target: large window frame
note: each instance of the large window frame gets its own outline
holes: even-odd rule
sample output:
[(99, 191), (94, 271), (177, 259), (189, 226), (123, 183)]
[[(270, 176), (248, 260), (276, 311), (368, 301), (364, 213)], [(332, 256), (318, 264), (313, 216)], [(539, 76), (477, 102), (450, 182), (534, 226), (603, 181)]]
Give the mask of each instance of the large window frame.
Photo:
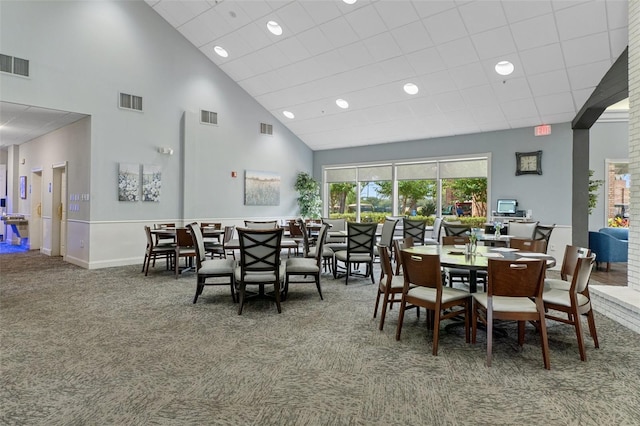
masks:
[[(443, 203), (443, 188), (442, 183), (443, 179), (474, 177), (485, 177), (487, 181), (487, 200), (491, 200), (490, 193), (490, 187), (491, 153), (477, 153), (479, 154), (414, 159), (333, 165), (325, 165), (322, 169), (322, 191), (323, 205), (322, 209), (324, 218), (329, 216), (331, 210), (330, 205), (330, 183), (349, 182), (355, 184), (356, 198), (356, 222), (361, 220), (361, 207), (360, 203), (361, 197), (362, 183), (371, 181), (371, 176), (360, 172), (377, 168), (389, 167), (389, 171), (385, 176), (391, 176), (392, 184), (392, 193), (391, 197), (393, 209), (389, 216), (403, 216), (405, 212), (399, 212), (398, 180), (407, 180), (406, 171), (411, 169), (420, 170), (421, 166), (426, 174), (416, 179), (436, 179), (436, 216), (441, 218)], [(464, 171), (464, 162), (467, 162), (467, 169), (473, 169), (475, 164), (475, 170)], [(425, 171), (430, 168), (435, 168), (435, 177), (432, 171)]]

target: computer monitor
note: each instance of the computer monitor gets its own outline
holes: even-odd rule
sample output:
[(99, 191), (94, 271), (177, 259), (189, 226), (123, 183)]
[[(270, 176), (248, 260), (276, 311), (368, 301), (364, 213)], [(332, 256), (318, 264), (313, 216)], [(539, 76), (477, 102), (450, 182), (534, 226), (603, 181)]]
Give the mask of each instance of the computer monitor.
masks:
[(513, 199), (497, 199), (497, 208), (496, 213), (499, 215), (512, 215), (516, 213), (517, 204), (517, 200)]

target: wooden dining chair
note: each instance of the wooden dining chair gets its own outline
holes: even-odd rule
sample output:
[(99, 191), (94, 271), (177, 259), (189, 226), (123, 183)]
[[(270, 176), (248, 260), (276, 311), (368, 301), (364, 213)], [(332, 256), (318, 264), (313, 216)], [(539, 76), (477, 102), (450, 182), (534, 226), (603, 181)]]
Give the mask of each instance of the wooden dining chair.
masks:
[(403, 238), (411, 237), (416, 245), (423, 245), (425, 240), (426, 226), (426, 220), (419, 220), (404, 218), (403, 221)]
[(373, 274), (373, 266), (374, 254), (373, 250), (375, 239), (375, 234), (377, 227), (377, 223), (361, 223), (347, 222), (348, 235), (347, 242), (347, 249), (334, 252), (333, 269), (334, 279), (337, 279), (338, 262), (343, 262), (345, 271), (345, 284), (348, 284), (349, 277), (352, 273), (352, 269), (353, 265), (366, 264), (366, 270), (362, 276), (366, 277), (370, 276), (373, 284), (375, 281)]
[(445, 232), (445, 236), (466, 236), (471, 230), (471, 225), (457, 224), (443, 221), (442, 226)]
[[(206, 254), (203, 236), (199, 225), (196, 223), (187, 225), (195, 249), (196, 269), (196, 290), (193, 302), (195, 304), (198, 298), (202, 293), (205, 285), (229, 285), (233, 302), (236, 302), (234, 271), (235, 265), (235, 260), (231, 259), (206, 259)], [(212, 278), (218, 278), (214, 281), (207, 281)], [(226, 281), (221, 281), (219, 278), (226, 278)]]
[[(456, 281), (464, 284), (470, 282), (470, 272), (468, 269), (445, 267), (443, 270), (450, 287), (452, 287)], [(464, 245), (470, 242), (470, 239), (468, 235), (450, 235), (442, 237), (442, 246), (457, 245)], [(483, 274), (477, 273), (478, 277), (485, 281)]]
[(155, 262), (157, 258), (165, 259), (167, 270), (172, 266), (174, 251), (173, 245), (163, 245), (157, 246), (152, 236), (150, 226), (144, 226), (147, 242), (145, 251), (145, 255), (141, 272), (144, 272), (147, 277), (150, 264), (155, 268)]
[(176, 242), (174, 250), (175, 263), (174, 261), (175, 278), (177, 279), (180, 272), (180, 259), (185, 258), (185, 269), (191, 267), (193, 264), (193, 260), (196, 255), (196, 251), (193, 242), (193, 240), (187, 228), (176, 228)]
[[(163, 245), (168, 246), (173, 246), (175, 243), (175, 235), (165, 235), (155, 234), (155, 245), (159, 247)], [(160, 223), (158, 224), (154, 224), (154, 229), (159, 229), (176, 228), (176, 223)]]
[(440, 322), (463, 314), (465, 323), (465, 337), (467, 344), (469, 340), (469, 324), (471, 300), (469, 292), (444, 286), (442, 278), (439, 254), (418, 254), (401, 251), (402, 258), (404, 283), (396, 335), (396, 340), (400, 340), (404, 316), (407, 307), (412, 305), (426, 308), (428, 312), (427, 319), (429, 328), (433, 330), (432, 354), (436, 357), (438, 349)]
[(521, 251), (539, 253), (546, 253), (546, 248), (547, 244), (545, 240), (538, 240), (515, 238), (511, 238), (509, 244), (511, 248), (517, 249)]
[[(383, 300), (379, 326), (379, 330), (383, 330), (387, 309), (391, 309), (394, 303), (400, 304), (402, 299), (402, 294), (404, 286), (404, 277), (399, 275), (394, 275), (391, 263), (389, 251), (385, 245), (377, 244), (377, 248), (380, 255), (381, 272), (374, 311), (373, 318), (376, 318), (381, 299)], [(400, 257), (400, 250), (396, 251), (397, 257)], [(413, 305), (409, 305), (406, 309), (416, 307)], [(402, 240), (412, 240), (410, 236)], [(417, 307), (417, 315), (419, 318), (419, 310)], [(397, 243), (396, 248), (402, 244)], [(395, 240), (396, 243), (401, 240)]]
[(408, 236), (401, 239), (394, 240), (394, 246), (395, 250), (394, 250), (396, 254), (395, 259), (396, 264), (395, 275), (400, 275), (401, 270), (402, 266), (402, 257), (399, 255), (400, 251), (406, 248), (410, 248), (414, 246), (414, 240), (412, 236)]
[[(393, 258), (394, 245), (393, 244), (395, 230), (400, 219), (386, 218), (383, 224), (379, 241), (379, 244), (384, 245), (390, 252), (390, 256)], [(377, 245), (374, 245), (374, 256), (379, 256), (377, 249)]]
[(536, 328), (540, 334), (544, 367), (550, 370), (550, 363), (544, 305), (542, 296), (543, 284), (546, 262), (542, 260), (523, 260), (489, 259), (488, 264), (488, 278), (487, 293), (473, 293), (472, 324), (472, 343), (476, 343), (477, 327), (479, 321), (486, 325), (487, 357), (487, 366), (491, 367), (492, 355), (493, 333), (494, 319), (502, 320), (517, 321), (518, 327), (518, 344), (522, 347), (524, 343), (525, 322), (536, 323)]
[(560, 278), (545, 278), (544, 285), (544, 291), (552, 289), (558, 289), (568, 291), (571, 286), (572, 275), (576, 269), (578, 258), (583, 257), (587, 257), (591, 255), (591, 250), (587, 248), (570, 245), (566, 245), (560, 272)]
[[(561, 322), (572, 325), (575, 327), (581, 361), (586, 361), (586, 354), (584, 342), (582, 334), (581, 316), (586, 314), (590, 333), (594, 343), (595, 348), (599, 348), (594, 316), (588, 289), (588, 285), (590, 277), (595, 261), (595, 254), (591, 254), (585, 257), (578, 257), (576, 263), (572, 276), (571, 284), (568, 290), (554, 288), (543, 292), (542, 297), (544, 302), (544, 306), (547, 310), (545, 317), (548, 319)], [(566, 313), (567, 319), (556, 314), (555, 311)]]
[(245, 225), (245, 228), (252, 229), (271, 229), (278, 228), (278, 221), (276, 220), (264, 221), (258, 221), (246, 220), (244, 221)]
[[(320, 281), (322, 268), (322, 253), (325, 237), (328, 227), (326, 224), (321, 226), (314, 252), (314, 257), (300, 257), (288, 258), (286, 262), (284, 297), (285, 301), (287, 299), (290, 283), (306, 283), (315, 282), (321, 301), (323, 298)], [(291, 279), (293, 276), (303, 277), (296, 280)], [(305, 277), (312, 276), (314, 281), (310, 281)]]

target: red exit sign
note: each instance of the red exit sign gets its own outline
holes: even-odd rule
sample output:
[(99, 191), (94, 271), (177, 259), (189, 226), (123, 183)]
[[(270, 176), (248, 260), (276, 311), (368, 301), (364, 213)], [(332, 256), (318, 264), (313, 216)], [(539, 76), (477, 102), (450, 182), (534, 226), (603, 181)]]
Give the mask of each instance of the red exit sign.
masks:
[(534, 132), (535, 136), (546, 136), (551, 134), (551, 126), (549, 125), (542, 125), (534, 127)]

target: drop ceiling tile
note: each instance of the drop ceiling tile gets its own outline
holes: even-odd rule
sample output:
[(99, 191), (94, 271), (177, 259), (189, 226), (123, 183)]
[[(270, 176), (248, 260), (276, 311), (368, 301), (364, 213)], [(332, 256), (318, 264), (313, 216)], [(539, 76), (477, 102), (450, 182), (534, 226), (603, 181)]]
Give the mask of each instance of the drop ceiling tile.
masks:
[(479, 60), (478, 56), (470, 38), (461, 39), (441, 44), (436, 47), (445, 64), (449, 67), (456, 67), (476, 62)]
[(458, 39), (468, 36), (467, 31), (457, 9), (451, 9), (439, 14), (428, 17), (423, 19), (424, 25), (431, 37), (431, 38), (436, 45)]
[(512, 37), (510, 29), (506, 26), (504, 26), (481, 33), (472, 35), (471, 38), (476, 49), (478, 55), (480, 59), (492, 58), (516, 52), (516, 47)]
[(562, 93), (556, 93), (549, 95), (535, 97), (535, 102), (541, 115), (549, 115), (565, 113), (576, 113), (571, 92), (564, 92)]
[(392, 103), (363, 109), (363, 113), (368, 120), (373, 123), (379, 123), (406, 118), (407, 116), (412, 115), (412, 112), (408, 105), (401, 103)]
[(439, 109), (437, 104), (432, 98), (428, 97), (419, 98), (411, 99), (406, 102), (408, 106), (416, 117), (419, 117), (425, 115), (431, 115), (439, 113)]
[(492, 87), (488, 84), (469, 88), (459, 91), (465, 101), (466, 105), (474, 107), (489, 105), (494, 105), (497, 101)]
[(415, 21), (419, 19), (416, 11), (413, 6), (412, 2), (406, 1), (381, 1), (374, 3), (374, 5), (385, 24), (388, 29), (393, 29)]
[(566, 8), (573, 7), (581, 3), (586, 3), (592, 0), (556, 0), (552, 2), (553, 10), (558, 11)]
[(267, 46), (273, 43), (271, 39), (267, 36), (266, 32), (266, 28), (254, 22), (246, 26), (231, 34), (232, 37), (238, 37), (243, 39), (247, 45), (249, 45), (253, 50), (258, 50)]
[[(213, 49), (217, 45), (223, 47), (229, 54), (228, 58), (221, 58), (224, 60), (239, 58), (254, 51), (254, 48), (250, 45), (247, 42), (244, 37), (238, 37), (234, 32), (225, 36), (219, 38), (206, 45), (206, 49)], [(266, 48), (266, 45), (261, 47)]]
[(325, 75), (332, 75), (341, 73), (346, 71), (350, 68), (344, 62), (342, 56), (337, 50), (333, 50), (318, 55), (315, 57), (319, 67)]
[(574, 104), (579, 111), (584, 105), (592, 94), (593, 90), (591, 87), (586, 89), (572, 90), (572, 95), (574, 100)]
[(291, 62), (296, 62), (308, 59), (311, 55), (300, 40), (296, 37), (290, 37), (276, 43), (279, 48), (287, 57)]
[(525, 119), (530, 119), (534, 116), (537, 120), (538, 112), (535, 103), (532, 98), (524, 98), (522, 99), (518, 99), (501, 103), (502, 110), (505, 116), (510, 122)]
[(604, 2), (590, 2), (557, 11), (555, 15), (559, 34), (561, 41), (569, 40), (586, 36), (595, 33), (603, 32), (607, 31), (606, 9)]
[(461, 17), (466, 27), (470, 34), (475, 34), (500, 27), (505, 26), (507, 22), (501, 3), (497, 1), (484, 1), (482, 2), (474, 2), (463, 5), (458, 8)]
[(520, 119), (513, 119), (509, 121), (510, 126), (515, 129), (518, 128), (531, 128), (542, 124), (546, 124), (537, 116), (530, 116), (532, 117), (527, 117)]
[(458, 91), (434, 95), (433, 98), (437, 105), (440, 111), (444, 113), (447, 112), (459, 110), (466, 108), (466, 105), (462, 97)]
[(405, 57), (401, 56), (384, 61), (378, 63), (390, 80), (395, 81), (402, 80), (415, 77), (416, 73), (413, 68), (410, 64)]
[(613, 29), (627, 28), (628, 24), (628, 1), (608, 1), (606, 4), (606, 14), (607, 18), (608, 28)]
[[(507, 123), (506, 118), (502, 110), (499, 105), (490, 105), (486, 106), (483, 106), (483, 108), (476, 108), (473, 113), (476, 122), (480, 125), (484, 124), (487, 125), (493, 123)], [(507, 126), (502, 128), (508, 128), (508, 124)]]
[(253, 69), (247, 64), (246, 59), (248, 58), (241, 58), (236, 60), (230, 61), (219, 65), (220, 68), (234, 80), (239, 81), (243, 80), (257, 74), (262, 71)]
[(541, 96), (567, 91), (571, 88), (566, 71), (563, 69), (540, 74), (533, 75), (528, 77), (529, 84), (534, 97)]
[(444, 1), (414, 1), (414, 7), (421, 18), (425, 18), (431, 16), (436, 15), (456, 7), (455, 3), (446, 0)]
[(434, 46), (429, 36), (421, 21), (416, 21), (414, 22), (397, 28), (391, 31), (393, 36), (403, 53), (409, 53)]
[(181, 1), (170, 1), (172, 2), (162, 1), (164, 2), (157, 3), (153, 6), (154, 10), (159, 13), (162, 17), (175, 27), (179, 27), (180, 26), (204, 12), (211, 7), (205, 2)]
[(590, 88), (594, 88), (600, 81), (611, 66), (611, 61), (606, 61), (602, 61), (574, 67), (568, 68), (567, 71), (572, 90), (576, 90)]
[(503, 83), (501, 82), (493, 83), (492, 86), (499, 102), (502, 103), (525, 98), (531, 98), (531, 92), (527, 80), (524, 78), (514, 78), (512, 79), (508, 79)]
[(254, 97), (258, 97), (263, 94), (271, 92), (273, 89), (266, 81), (265, 77), (261, 75), (257, 75), (244, 80), (239, 83), (247, 92), (251, 93)]
[(553, 12), (550, 1), (546, 0), (520, 0), (518, 1), (503, 1), (502, 4), (507, 20), (512, 23), (532, 18), (546, 14), (549, 14)]
[(345, 18), (357, 35), (362, 39), (368, 38), (386, 31), (386, 27), (379, 15), (377, 11), (372, 4), (367, 5), (367, 6), (357, 9), (352, 12), (345, 15)]
[(331, 43), (334, 48), (336, 48), (353, 43), (359, 40), (357, 35), (348, 23), (342, 16), (331, 21), (325, 23), (319, 26), (320, 29), (325, 36)]
[(297, 34), (306, 30), (314, 26), (315, 24), (313, 20), (299, 2), (291, 2), (277, 11), (277, 14), (282, 21), (291, 32), (293, 34)]
[(481, 63), (476, 62), (474, 63), (450, 69), (450, 74), (458, 89), (464, 89), (477, 86), (487, 85), (489, 82), (486, 77), (484, 70)]
[(436, 48), (428, 48), (405, 55), (407, 59), (418, 75), (430, 74), (439, 71), (444, 70), (446, 67), (441, 57)]
[(236, 2), (220, 2), (215, 6), (216, 10), (225, 20), (233, 30), (240, 28), (248, 24), (252, 21), (252, 17), (246, 13), (244, 9)]
[(268, 67), (269, 70), (274, 69), (278, 69), (289, 65), (291, 63), (285, 54), (274, 44), (266, 47), (256, 52), (266, 68)]
[(568, 113), (550, 114), (541, 114), (540, 119), (541, 117), (540, 124), (554, 124), (572, 122), (576, 115), (576, 112), (566, 112)]
[(298, 39), (311, 55), (317, 55), (328, 51), (332, 49), (332, 46), (330, 42), (324, 35), (322, 31), (321, 32), (319, 28), (315, 27), (311, 29), (299, 34), (297, 37)]
[(610, 41), (612, 56), (615, 60), (619, 57), (627, 46), (628, 40), (628, 32), (627, 27), (610, 31)]
[(400, 55), (401, 50), (390, 33), (386, 32), (362, 41), (376, 61), (382, 61)]
[(457, 88), (448, 71), (444, 70), (419, 77), (421, 82), (419, 85), (422, 91), (423, 86), (426, 93), (432, 95), (444, 93), (457, 91)]
[(268, 3), (262, 0), (252, 0), (249, 2), (245, 2), (239, 1), (234, 3), (238, 8), (242, 8), (247, 16), (249, 16), (252, 21), (262, 18), (272, 12), (272, 10)]
[(226, 21), (212, 8), (194, 18), (177, 29), (198, 48), (224, 35), (229, 33), (232, 29)]
[(336, 6), (334, 2), (310, 1), (300, 2), (305, 9), (310, 17), (314, 20), (317, 25), (319, 25), (332, 20), (342, 15), (342, 13), (338, 7)]
[(608, 33), (603, 32), (601, 33), (587, 36), (562, 42), (562, 47), (564, 54), (565, 62), (567, 67), (572, 67), (602, 60), (611, 59)]
[(554, 18), (552, 14), (545, 15), (511, 24), (511, 28), (516, 45), (519, 50), (523, 50), (530, 49), (558, 42), (559, 40)]
[(564, 58), (560, 43), (553, 43), (553, 44), (532, 49), (520, 51), (520, 56), (524, 70), (527, 75), (533, 75), (548, 72), (565, 68)]
[(360, 42), (356, 42), (347, 46), (342, 47), (338, 49), (339, 52), (348, 68), (358, 68), (375, 62), (375, 60), (368, 50), (364, 44)]

